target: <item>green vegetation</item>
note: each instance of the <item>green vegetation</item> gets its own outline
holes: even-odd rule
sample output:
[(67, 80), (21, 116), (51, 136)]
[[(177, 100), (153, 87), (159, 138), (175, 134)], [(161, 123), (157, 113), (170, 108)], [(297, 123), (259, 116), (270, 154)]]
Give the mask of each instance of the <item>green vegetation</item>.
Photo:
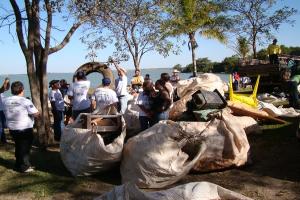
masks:
[(295, 22), (290, 18), (297, 13), (296, 9), (285, 6), (275, 9), (275, 6), (278, 0), (224, 0), (225, 6), (232, 14), (232, 20), (234, 27), (234, 33), (235, 33), (246, 38), (246, 40), (250, 43), (252, 48), (253, 58), (257, 58), (257, 43), (259, 43), (265, 38), (269, 39), (275, 36), (273, 36), (272, 32), (277, 31), (282, 24), (292, 24)]
[[(225, 57), (223, 61), (221, 62), (214, 62), (210, 60), (207, 58), (200, 58), (196, 60), (197, 71), (200, 72), (205, 72), (222, 73), (220, 72), (230, 73), (239, 67), (240, 56), (236, 55), (234, 55), (229, 57)], [(300, 47), (287, 47), (283, 45), (281, 45), (282, 50), (282, 54), (300, 56)], [(173, 69), (176, 69), (184, 73), (188, 73), (193, 72), (193, 67), (192, 63), (190, 64), (189, 64), (184, 67), (178, 64), (173, 67)], [(267, 48), (263, 49), (262, 49), (257, 52), (257, 59), (262, 60), (266, 60), (268, 55), (267, 52)], [(253, 55), (249, 56), (252, 57)]]
[(198, 46), (195, 35), (198, 32), (202, 36), (212, 39), (216, 39), (221, 42), (225, 42), (226, 38), (224, 33), (228, 27), (228, 21), (225, 16), (222, 15), (222, 6), (215, 1), (207, 1), (185, 0), (181, 0), (177, 1), (171, 1), (171, 3), (167, 3), (166, 8), (168, 19), (165, 23), (165, 26), (167, 31), (167, 35), (175, 36), (184, 35), (188, 36), (189, 40), (188, 44), (192, 54), (192, 66), (188, 69), (192, 71), (195, 77), (199, 67), (200, 67), (201, 71), (208, 70), (201, 68), (207, 65), (202, 65), (202, 62), (209, 63), (206, 61), (196, 60), (195, 50)]

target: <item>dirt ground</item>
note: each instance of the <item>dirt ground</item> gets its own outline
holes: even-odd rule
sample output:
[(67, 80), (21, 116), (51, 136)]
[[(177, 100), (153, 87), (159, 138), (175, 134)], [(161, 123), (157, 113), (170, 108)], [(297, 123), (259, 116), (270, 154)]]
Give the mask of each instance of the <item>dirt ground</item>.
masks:
[[(262, 135), (250, 135), (249, 140), (251, 148), (251, 164), (241, 168), (229, 169), (223, 171), (201, 174), (190, 173), (184, 179), (168, 188), (185, 183), (200, 181), (206, 181), (211, 182), (249, 197), (260, 200), (271, 200), (278, 199), (283, 200), (300, 199), (300, 141), (297, 141), (294, 131), (288, 128), (282, 128), (278, 130), (266, 130)], [(32, 163), (36, 168), (36, 172), (31, 176), (33, 184), (36, 184), (34, 189), (31, 188), (27, 189), (18, 182), (24, 181), (24, 176), (18, 177), (11, 169), (13, 165), (13, 156), (2, 157), (4, 151), (13, 151), (13, 144), (10, 145), (0, 146), (0, 174), (4, 173), (0, 179), (0, 199), (92, 199), (110, 190), (116, 185), (121, 184), (121, 177), (118, 169), (116, 169), (90, 177), (76, 178), (71, 177), (70, 173), (65, 169), (61, 161), (57, 147), (50, 148), (46, 151), (42, 151), (35, 149), (32, 155)], [(14, 175), (16, 183), (7, 186), (10, 175)], [(41, 194), (40, 190), (49, 190), (46, 195)], [(43, 162), (38, 161), (43, 158)], [(39, 179), (35, 178), (39, 175)]]

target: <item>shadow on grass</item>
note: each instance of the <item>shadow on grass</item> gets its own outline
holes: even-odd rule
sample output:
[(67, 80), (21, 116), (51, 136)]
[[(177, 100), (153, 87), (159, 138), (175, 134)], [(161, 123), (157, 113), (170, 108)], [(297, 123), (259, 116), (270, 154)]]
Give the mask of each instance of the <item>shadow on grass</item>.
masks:
[(262, 135), (250, 135), (248, 138), (250, 144), (251, 156), (253, 160), (253, 164), (244, 168), (243, 170), (257, 174), (263, 176), (268, 176), (279, 179), (300, 182), (300, 143), (295, 136), (296, 132), (294, 127), (289, 126), (277, 129), (269, 130), (265, 130)]
[(52, 151), (36, 148), (34, 148), (31, 153), (31, 162), (32, 164), (37, 170), (45, 172), (59, 176), (68, 177), (72, 177), (72, 176), (68, 170), (65, 167), (61, 159), (60, 154), (58, 151)]

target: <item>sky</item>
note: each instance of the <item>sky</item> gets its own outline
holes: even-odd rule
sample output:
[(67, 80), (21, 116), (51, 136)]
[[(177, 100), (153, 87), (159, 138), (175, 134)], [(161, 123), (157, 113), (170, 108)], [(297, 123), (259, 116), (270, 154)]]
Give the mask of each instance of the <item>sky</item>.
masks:
[[(82, 33), (82, 29), (78, 29), (72, 37), (69, 43), (61, 50), (49, 56), (48, 65), (48, 73), (72, 73), (81, 65), (91, 60), (85, 58), (88, 52), (87, 48), (79, 39)], [(11, 36), (7, 28), (0, 28), (0, 75), (19, 74), (26, 74), (26, 63), (18, 42), (16, 36)], [(284, 24), (281, 26), (279, 31), (274, 33), (275, 37), (278, 39), (278, 43), (287, 46), (300, 46), (300, 0), (279, 0), (277, 5), (281, 7), (284, 5), (297, 9), (298, 13), (292, 18), (297, 22), (292, 26), (289, 24)], [(171, 68), (178, 63), (184, 66), (191, 63), (191, 53), (188, 49), (187, 45), (182, 45), (180, 55), (172, 55), (164, 57), (155, 52), (151, 52), (143, 56), (141, 64), (141, 68)], [(215, 40), (210, 40), (197, 36), (198, 47), (196, 50), (196, 58), (202, 58), (207, 57), (212, 61), (221, 61), (225, 58), (235, 54), (233, 50), (227, 46)], [(111, 56), (114, 50), (111, 46), (102, 50), (96, 51), (98, 58), (94, 61), (105, 62)], [(135, 69), (132, 60), (120, 63), (125, 69)], [(59, 41), (61, 41), (63, 34), (55, 32), (54, 37)], [(9, 1), (5, 0), (5, 2), (1, 1), (0, 6), (9, 6)], [(58, 21), (59, 25), (64, 26), (66, 22)], [(15, 32), (15, 26), (11, 27), (11, 32)], [(258, 49), (267, 47), (266, 46), (258, 47)], [(4, 10), (0, 10), (1, 15)]]

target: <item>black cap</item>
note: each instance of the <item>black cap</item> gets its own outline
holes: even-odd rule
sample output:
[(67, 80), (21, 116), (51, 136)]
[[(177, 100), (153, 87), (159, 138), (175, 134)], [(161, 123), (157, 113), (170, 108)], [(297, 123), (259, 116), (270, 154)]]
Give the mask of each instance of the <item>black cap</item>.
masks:
[(61, 81), (57, 80), (51, 80), (49, 83), (49, 87), (51, 87), (55, 84)]
[(78, 71), (76, 74), (77, 81), (78, 79), (82, 80), (86, 79), (86, 75), (85, 75), (84, 71)]

